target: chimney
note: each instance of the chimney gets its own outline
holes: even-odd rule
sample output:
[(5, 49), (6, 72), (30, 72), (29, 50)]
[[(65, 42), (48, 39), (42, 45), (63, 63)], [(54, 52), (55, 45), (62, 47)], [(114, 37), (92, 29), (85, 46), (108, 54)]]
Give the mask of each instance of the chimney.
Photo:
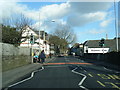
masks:
[(106, 34), (106, 41), (108, 38), (108, 34)]

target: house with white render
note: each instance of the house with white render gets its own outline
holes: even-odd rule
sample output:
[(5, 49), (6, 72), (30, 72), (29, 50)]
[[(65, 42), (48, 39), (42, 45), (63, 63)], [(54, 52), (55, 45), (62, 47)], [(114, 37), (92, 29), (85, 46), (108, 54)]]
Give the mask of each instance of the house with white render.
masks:
[[(20, 47), (25, 47), (32, 48), (33, 52), (36, 50), (42, 51), (43, 50), (44, 50), (46, 55), (49, 55), (50, 53), (50, 46), (48, 40), (45, 39), (47, 39), (47, 35), (46, 32), (43, 31), (40, 31), (40, 37), (39, 35), (39, 31), (37, 31), (28, 26), (27, 26), (23, 28), (23, 32), (21, 41), (22, 43), (21, 42)], [(32, 35), (34, 40), (33, 41), (35, 42), (31, 43), (31, 35)], [(42, 33), (44, 32), (44, 34)]]

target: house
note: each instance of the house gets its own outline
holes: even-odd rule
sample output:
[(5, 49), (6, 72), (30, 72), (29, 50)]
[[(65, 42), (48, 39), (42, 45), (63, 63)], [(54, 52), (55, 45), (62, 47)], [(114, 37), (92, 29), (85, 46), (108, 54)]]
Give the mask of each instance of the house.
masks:
[(34, 30), (28, 26), (24, 27), (23, 30), (22, 37), (21, 42), (23, 42), (19, 45), (22, 47), (29, 47), (27, 48), (31, 47), (30, 39), (31, 33), (34, 37), (34, 39), (38, 38), (38, 34), (34, 32)]
[(55, 45), (51, 43), (50, 44), (50, 52), (52, 55), (55, 54)]
[[(104, 47), (99, 46), (99, 42), (102, 40), (89, 40), (84, 42), (84, 53), (105, 53), (109, 52), (116, 51), (117, 47), (116, 42), (116, 38), (112, 39), (106, 39), (104, 42)], [(118, 38), (118, 46), (120, 46), (120, 38)], [(120, 52), (120, 47), (119, 50)]]
[(81, 48), (82, 44), (76, 43), (70, 48), (68, 48), (68, 55), (72, 55), (79, 56), (81, 55)]
[[(39, 31), (37, 31), (28, 26), (27, 26), (23, 28), (23, 32), (21, 42), (23, 42), (19, 45), (22, 47), (25, 47), (32, 48), (33, 52), (36, 50), (40, 50), (38, 51), (44, 50), (46, 55), (49, 55), (50, 53), (50, 46), (48, 40), (48, 34), (46, 32), (42, 31), (40, 31), (40, 35), (39, 36)], [(33, 39), (34, 43), (29, 42), (31, 41), (30, 38), (31, 40), (31, 35), (33, 35), (34, 39), (33, 37), (34, 41)]]

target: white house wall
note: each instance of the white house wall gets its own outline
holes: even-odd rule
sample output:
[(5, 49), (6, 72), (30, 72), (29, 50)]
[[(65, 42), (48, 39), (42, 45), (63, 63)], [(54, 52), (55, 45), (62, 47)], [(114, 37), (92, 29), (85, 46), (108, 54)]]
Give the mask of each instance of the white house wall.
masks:
[[(27, 39), (25, 40), (25, 38), (21, 39), (21, 41), (26, 40), (20, 44), (21, 47), (29, 47), (30, 48), (32, 47), (33, 49), (39, 49), (40, 48), (40, 51), (44, 50), (46, 55), (49, 55), (50, 54), (50, 47), (49, 44), (47, 44), (46, 45), (44, 44), (44, 40), (40, 39), (35, 40), (36, 43), (34, 43), (32, 46), (30, 42), (30, 39)], [(22, 37), (26, 37), (31, 35), (31, 32), (34, 36), (39, 36), (36, 33), (28, 27), (25, 29), (25, 32), (22, 34)], [(40, 42), (40, 45), (39, 45)], [(38, 44), (37, 44), (38, 43)], [(40, 46), (40, 47), (39, 46)]]
[(45, 54), (50, 54), (50, 48), (49, 44), (47, 44), (45, 45), (44, 43), (44, 48)]
[[(30, 47), (31, 46), (30, 41), (29, 39), (25, 39), (27, 40), (23, 42), (19, 45), (22, 47)], [(22, 42), (24, 39), (21, 39)]]
[(32, 32), (33, 36), (39, 36), (37, 34), (28, 27), (25, 31), (24, 29), (24, 34), (23, 32), (22, 37), (30, 36)]
[(34, 41), (36, 42), (40, 42), (42, 45), (44, 42), (44, 40), (40, 39), (41, 40), (38, 39)]

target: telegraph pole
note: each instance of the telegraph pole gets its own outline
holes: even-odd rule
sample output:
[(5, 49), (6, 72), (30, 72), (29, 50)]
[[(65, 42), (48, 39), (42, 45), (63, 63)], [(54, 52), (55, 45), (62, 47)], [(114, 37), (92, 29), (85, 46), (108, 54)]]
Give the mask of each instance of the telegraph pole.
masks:
[(115, 0), (114, 1), (114, 9), (115, 21), (115, 25), (116, 37), (116, 50), (118, 53), (118, 30), (117, 26), (116, 13), (116, 4)]
[(40, 12), (39, 14), (39, 54), (40, 52)]

